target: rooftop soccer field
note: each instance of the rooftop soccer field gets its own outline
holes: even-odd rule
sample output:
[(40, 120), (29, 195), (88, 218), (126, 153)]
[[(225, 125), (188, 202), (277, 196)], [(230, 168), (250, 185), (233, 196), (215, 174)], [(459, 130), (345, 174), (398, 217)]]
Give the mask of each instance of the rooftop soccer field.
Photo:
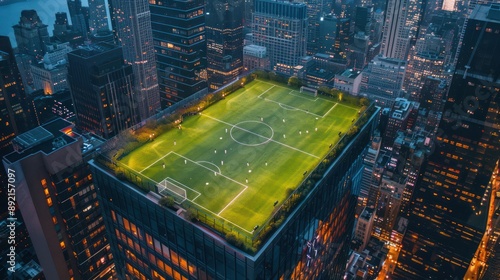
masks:
[(255, 225), (262, 225), (271, 215), (273, 211), (286, 197), (287, 189), (295, 189), (339, 140), (339, 132), (345, 133), (358, 116), (359, 107), (348, 106), (325, 97), (317, 97), (268, 82), (256, 80), (198, 114), (184, 119), (181, 127), (169, 130), (120, 159), (121, 163), (149, 178), (157, 184), (160, 194), (175, 193), (200, 208), (224, 220), (226, 225), (238, 228), (252, 235)]

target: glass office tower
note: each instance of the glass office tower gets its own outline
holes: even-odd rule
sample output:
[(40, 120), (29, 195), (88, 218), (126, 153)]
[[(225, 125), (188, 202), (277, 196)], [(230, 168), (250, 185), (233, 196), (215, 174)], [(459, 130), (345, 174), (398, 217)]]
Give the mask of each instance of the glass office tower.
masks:
[(402, 243), (402, 247), (395, 273), (396, 279), (420, 279), (424, 278), (443, 279), (454, 279), (463, 278), (469, 267), (475, 265), (476, 270), (480, 264), (473, 261), (475, 255), (482, 255), (479, 249), (484, 235), (488, 232), (489, 206), (492, 191), (490, 183), (496, 164), (500, 156), (499, 133), (500, 116), (499, 112), (500, 92), (499, 74), (500, 70), (500, 59), (495, 50), (500, 46), (500, 6), (496, 5), (492, 6), (478, 5), (472, 13), (466, 28), (463, 43), (444, 109), (443, 117), (437, 133), (438, 146), (424, 165), (420, 180), (415, 188), (410, 208), (408, 229)]
[(205, 21), (205, 0), (185, 1), (171, 1), (149, 0), (151, 16), (151, 26), (153, 33), (153, 42), (156, 55), (159, 88), (161, 103), (161, 107), (165, 108), (186, 98), (192, 95), (199, 94), (207, 90)]

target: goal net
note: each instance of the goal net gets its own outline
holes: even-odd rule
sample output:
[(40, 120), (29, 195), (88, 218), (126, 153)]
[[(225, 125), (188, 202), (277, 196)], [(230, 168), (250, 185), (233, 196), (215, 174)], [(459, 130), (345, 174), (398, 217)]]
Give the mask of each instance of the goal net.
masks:
[(172, 182), (174, 180), (169, 180), (169, 178), (166, 178), (158, 184), (158, 189), (160, 194), (165, 196), (169, 195), (172, 196), (177, 203), (181, 203), (185, 201), (187, 198), (187, 193), (185, 189), (177, 185), (176, 183)]
[(317, 91), (316, 89), (304, 86), (301, 86), (300, 91), (302, 93), (304, 93), (312, 96), (317, 97)]

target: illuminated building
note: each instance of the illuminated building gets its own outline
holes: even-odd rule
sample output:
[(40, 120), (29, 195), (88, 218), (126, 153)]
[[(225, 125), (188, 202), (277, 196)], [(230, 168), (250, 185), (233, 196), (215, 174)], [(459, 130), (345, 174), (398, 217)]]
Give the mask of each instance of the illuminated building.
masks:
[(362, 79), (359, 92), (363, 95), (366, 95), (382, 106), (389, 107), (391, 108), (397, 97), (402, 97), (403, 93), (401, 89), (404, 78), (406, 62), (398, 59), (385, 58), (380, 55), (374, 58), (362, 72)]
[(411, 102), (404, 98), (396, 98), (394, 103), (389, 114), (388, 122), (383, 135), (382, 140), (382, 146), (390, 150), (392, 146), (397, 135), (397, 131), (404, 131), (408, 129), (412, 129), (415, 123), (416, 116), (419, 106), (418, 102)]
[(313, 55), (319, 51), (320, 45), (320, 40), (321, 40), (319, 35), (320, 21), (322, 21), (324, 16), (330, 12), (331, 6), (332, 3), (325, 3), (325, 1), (319, 0), (311, 0), (303, 2), (307, 5), (308, 25), (308, 32), (307, 39), (308, 37), (307, 50), (307, 55)]
[(69, 33), (71, 32), (71, 27), (68, 22), (67, 13), (63, 12), (57, 12), (55, 15), (55, 21), (54, 25), (53, 34), (55, 36), (64, 36)]
[(191, 96), (203, 94), (207, 91), (205, 20), (205, 0), (183, 1), (172, 1), (150, 0), (149, 5), (151, 16), (151, 24), (158, 76), (161, 107), (165, 108)]
[(303, 3), (299, 3), (284, 1), (256, 0), (254, 4), (255, 11), (253, 15), (252, 29), (254, 44), (266, 47), (270, 62), (275, 71), (287, 75), (292, 75), (294, 67), (300, 64), (300, 58), (306, 55), (308, 25), (307, 6)]
[(45, 93), (49, 95), (61, 90), (68, 88), (67, 79), (67, 66), (65, 62), (60, 61), (54, 64), (43, 64), (31, 65), (31, 72), (33, 77), (34, 85), (34, 89), (42, 89)]
[(133, 83), (134, 79), (131, 65), (124, 63), (121, 47), (105, 43), (100, 43), (79, 48), (68, 54), (68, 79), (77, 117), (76, 125), (78, 129), (94, 133), (104, 138), (109, 138), (139, 122), (139, 116), (136, 103), (133, 96)]
[(409, 61), (406, 70), (405, 78), (403, 86), (409, 95), (410, 100), (419, 101), (420, 96), (420, 92), (426, 78), (429, 76), (440, 79), (450, 79), (452, 72), (448, 70), (452, 68), (452, 63), (456, 53), (456, 45), (458, 42), (459, 25), (458, 17), (454, 13), (440, 11), (435, 13), (427, 26), (420, 29), (420, 35), (415, 46), (410, 50)]
[(360, 82), (361, 82), (361, 78), (362, 76), (360, 71), (355, 71), (352, 69), (347, 69), (345, 71), (335, 75), (334, 82), (334, 88), (347, 92), (352, 95), (358, 95)]
[(41, 59), (45, 53), (46, 49), (46, 44), (50, 43), (50, 38), (48, 32), (46, 23), (44, 25), (35, 10), (22, 10), (21, 15), (19, 23), (13, 26), (14, 31), (17, 44), (18, 52), (23, 54), (27, 54), (37, 58), (37, 59)]
[(237, 78), (243, 71), (243, 30), (244, 0), (212, 0), (207, 2), (206, 23), (207, 59), (207, 73), (209, 90), (214, 91)]
[(96, 188), (88, 165), (86, 161), (103, 141), (91, 136), (85, 137), (72, 131), (73, 124), (61, 119), (57, 119), (17, 136), (13, 141), (15, 151), (3, 156), (3, 167), (14, 170), (16, 177), (16, 196), (19, 207), (46, 279), (101, 279), (113, 276), (113, 261), (96, 194)]
[(358, 251), (363, 251), (366, 246), (367, 245), (370, 238), (373, 226), (374, 217), (375, 217), (373, 208), (365, 207), (364, 209), (359, 216), (357, 221), (354, 238), (361, 242), (360, 249), (359, 247)]
[(433, 278), (446, 279), (463, 278), (469, 267), (478, 273), (483, 269), (472, 261), (482, 242), (483, 237), (488, 231), (489, 204), (492, 193), (489, 183), (500, 155), (498, 126), (500, 122), (499, 118), (500, 86), (498, 75), (500, 71), (500, 59), (495, 51), (500, 43), (500, 9), (498, 5), (489, 6), (477, 5), (472, 13), (465, 29), (463, 43), (444, 108), (444, 112), (437, 134), (438, 145), (423, 166), (420, 178), (415, 188), (408, 217), (409, 222), (402, 246), (394, 276), (395, 279), (412, 279)]
[(408, 28), (406, 28), (406, 22), (408, 10), (409, 0), (388, 0), (385, 15), (385, 21), (383, 29), (382, 48), (382, 52), (383, 56), (402, 60), (406, 60), (406, 56), (408, 51), (410, 41)]
[(268, 55), (267, 57), (267, 52), (265, 47), (254, 45), (248, 45), (243, 48), (243, 59), (244, 67), (245, 71), (247, 71), (255, 69), (259, 69), (270, 70), (270, 63)]
[(448, 86), (446, 80), (439, 79), (432, 77), (426, 77), (424, 81), (420, 96), (420, 109), (426, 114), (422, 114), (422, 121), (417, 121), (424, 130), (430, 132), (430, 137), (435, 136), (442, 114), (448, 89)]
[[(30, 112), (26, 94), (24, 90), (22, 79), (15, 60), (13, 49), (8, 36), (0, 36), (0, 155), (4, 155), (12, 151), (11, 141), (15, 136), (28, 130), (34, 125), (35, 121)], [(7, 201), (6, 193), (7, 183), (5, 169), (0, 168), (0, 182), (2, 187), (0, 189), (0, 199)], [(7, 203), (3, 203), (0, 209), (0, 214), (7, 210)]]
[(104, 0), (88, 0), (89, 10), (89, 30), (92, 35), (101, 31), (109, 31), (108, 19), (107, 14), (107, 7)]
[(315, 53), (320, 53), (324, 54), (333, 55), (336, 36), (337, 24), (337, 18), (333, 14), (329, 14), (320, 18), (318, 25), (318, 51)]
[[(149, 279), (278, 279), (343, 279), (354, 225), (354, 211), (356, 199), (352, 192), (353, 176), (358, 173), (358, 169), (350, 167), (362, 161), (359, 154), (368, 142), (377, 118), (378, 109), (342, 151), (311, 191), (285, 219), (269, 237), (259, 242), (260, 246), (254, 252), (244, 251), (228, 242), (217, 227), (198, 221), (194, 222), (187, 217), (182, 207), (176, 210), (160, 206), (159, 195), (153, 191), (143, 191), (138, 184), (116, 177), (106, 164), (106, 155), (99, 155), (92, 163), (94, 177), (99, 188), (99, 195), (110, 239), (118, 275), (122, 277)], [(119, 140), (106, 142), (109, 147), (102, 147), (102, 151), (109, 151)]]
[(112, 21), (113, 29), (123, 50), (123, 54), (125, 62), (131, 65), (134, 75), (134, 93), (138, 108), (141, 120), (144, 120), (158, 112), (161, 108), (156, 63), (156, 58), (151, 27), (151, 15), (149, 9), (149, 5), (147, 0), (135, 1), (137, 0), (111, 0)]
[(68, 88), (67, 77), (67, 53), (73, 50), (69, 47), (69, 43), (64, 43), (62, 44), (53, 44), (47, 45), (47, 51), (43, 57), (43, 61), (37, 64), (31, 64), (31, 72), (33, 80), (33, 86), (35, 90), (42, 89), (46, 95)]

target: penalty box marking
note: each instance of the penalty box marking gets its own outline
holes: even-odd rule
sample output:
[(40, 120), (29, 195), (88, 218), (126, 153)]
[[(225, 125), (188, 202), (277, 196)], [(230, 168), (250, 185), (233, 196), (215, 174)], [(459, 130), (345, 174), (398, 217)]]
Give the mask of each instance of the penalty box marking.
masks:
[[(211, 171), (212, 172), (214, 172), (215, 171), (201, 164), (186, 157), (177, 153), (172, 151), (171, 153), (176, 155), (195, 164), (204, 168)], [(217, 173), (221, 176), (235, 183), (244, 187), (246, 187), (247, 186), (243, 184), (229, 177), (228, 177), (221, 173)]]
[[(259, 95), (258, 98), (263, 99), (266, 101), (272, 102), (278, 104), (280, 107), (285, 106), (289, 107), (295, 110), (303, 112), (317, 117), (324, 118), (338, 103), (331, 101), (327, 100), (323, 100), (330, 103), (334, 103), (334, 104), (325, 114), (321, 115), (316, 114), (299, 108), (270, 99), (260, 97), (270, 90), (274, 87), (274, 85)], [(315, 102), (320, 98), (317, 98), (313, 100), (300, 96), (293, 94), (291, 94), (295, 91), (293, 90), (288, 93), (287, 94), (301, 98), (310, 101)]]
[(261, 98), (261, 96), (268, 92), (270, 90), (276, 86), (274, 85), (272, 86), (263, 92), (257, 97), (260, 98)]
[(142, 174), (142, 172), (143, 172), (147, 169), (154, 165), (154, 164), (158, 162), (169, 155), (172, 151), (169, 152), (163, 156), (159, 158), (159, 159), (155, 161), (151, 164), (145, 168), (140, 171), (139, 173)]
[[(260, 137), (266, 138), (268, 138), (254, 132), (237, 126), (224, 121), (205, 114), (200, 114), (203, 116), (205, 116), (216, 121), (227, 125), (233, 127), (235, 127), (248, 133), (253, 134)], [(273, 139), (270, 140), (270, 141), (286, 147), (296, 151), (300, 152), (318, 159), (320, 159), (320, 157), (314, 155), (296, 148), (280, 142)]]
[[(220, 212), (221, 213), (241, 195), (248, 187), (248, 186), (241, 183), (235, 180), (220, 173), (219, 174), (219, 175), (241, 186), (243, 186), (243, 190), (242, 190), (223, 208), (218, 214), (200, 205), (192, 200), (189, 199), (192, 203), (212, 214), (219, 217), (219, 218), (223, 219), (233, 225), (250, 234), (252, 234), (253, 233), (249, 231), (234, 223), (227, 219), (220, 216)], [(174, 154), (191, 162), (208, 170), (213, 171), (205, 166), (175, 152), (171, 151), (170, 153)], [(186, 186), (186, 187), (194, 191), (194, 190)], [(185, 186), (184, 184), (180, 183), (183, 186)], [(157, 182), (151, 179), (149, 179), (155, 182)], [(173, 179), (169, 177), (166, 178), (169, 178), (173, 180)], [(200, 192), (195, 191), (195, 192), (199, 193)], [(197, 195), (197, 197), (195, 199), (199, 197)]]

